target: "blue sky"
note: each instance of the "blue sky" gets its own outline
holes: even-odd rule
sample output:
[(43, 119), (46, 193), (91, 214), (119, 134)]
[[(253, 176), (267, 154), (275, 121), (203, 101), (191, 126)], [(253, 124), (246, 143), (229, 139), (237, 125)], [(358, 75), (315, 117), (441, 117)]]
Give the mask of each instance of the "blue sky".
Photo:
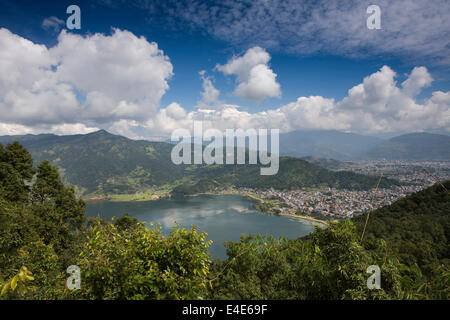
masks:
[[(362, 83), (364, 78), (379, 72), (386, 65), (395, 73), (394, 79), (399, 89), (415, 67), (425, 67), (424, 78), (431, 77), (414, 96), (412, 103), (426, 106), (440, 118), (449, 116), (447, 97), (442, 96), (430, 102), (433, 92), (447, 93), (450, 89), (449, 54), (450, 38), (448, 25), (441, 22), (449, 19), (450, 7), (445, 1), (427, 5), (422, 1), (393, 5), (386, 1), (357, 2), (351, 1), (258, 1), (241, 4), (231, 1), (210, 2), (190, 1), (64, 1), (57, 1), (0, 1), (0, 27), (8, 30), (12, 34), (31, 41), (36, 45), (43, 44), (49, 49), (58, 45), (58, 34), (65, 28), (66, 8), (73, 3), (81, 8), (81, 30), (67, 30), (67, 34), (78, 34), (88, 38), (97, 33), (113, 37), (114, 28), (128, 31), (138, 38), (142, 35), (149, 43), (154, 41), (173, 66), (173, 75), (164, 78), (168, 86), (158, 101), (155, 112), (177, 102), (176, 107), (167, 110), (167, 114), (179, 113), (190, 119), (196, 118), (195, 113), (202, 98), (204, 79), (208, 79), (220, 94), (217, 99), (222, 103), (235, 106), (242, 112), (258, 115), (258, 120), (248, 120), (245, 124), (277, 125), (257, 114), (269, 110), (275, 110), (296, 102), (299, 97), (319, 96), (324, 99), (334, 99), (336, 107), (326, 107), (327, 101), (314, 101), (320, 104), (321, 112), (328, 110), (364, 108), (365, 104), (357, 106), (349, 96), (348, 90)], [(305, 129), (335, 129), (370, 134), (391, 131), (398, 127), (398, 131), (449, 130), (449, 121), (433, 125), (433, 119), (405, 118), (402, 123), (396, 122), (401, 115), (420, 112), (412, 109), (382, 114), (369, 113), (372, 118), (365, 124), (368, 128), (356, 125), (358, 119), (348, 120), (348, 114), (343, 111), (336, 114), (336, 119), (349, 122), (343, 127), (326, 118), (309, 119), (298, 126), (290, 124), (280, 128), (285, 131)], [(266, 65), (265, 75), (276, 74), (275, 82), (280, 88), (268, 88), (273, 93), (261, 93), (260, 98), (250, 99), (248, 94), (237, 94), (240, 78), (249, 76), (231, 72), (227, 74), (217, 68), (245, 55), (248, 49), (259, 47), (270, 56), (269, 61), (261, 64)], [(87, 128), (104, 128), (133, 137), (145, 137), (168, 134), (173, 128), (155, 127), (157, 114), (137, 114), (105, 118), (85, 117), (73, 122)], [(63, 125), (70, 124), (70, 116), (49, 119), (18, 117), (3, 120), (4, 132), (58, 131)], [(370, 4), (380, 4), (382, 30), (369, 30), (364, 26), (368, 16), (364, 10)], [(82, 106), (90, 91), (73, 85)], [(307, 107), (311, 101), (306, 99), (296, 110), (308, 114), (315, 106)], [(64, 23), (56, 24), (54, 28), (44, 26), (43, 22), (52, 17)], [(394, 102), (404, 101), (395, 96), (384, 105), (395, 109)], [(352, 101), (339, 105), (346, 97)], [(198, 74), (202, 70), (207, 71), (203, 78)], [(13, 89), (4, 90), (5, 97)], [(221, 120), (219, 115), (210, 124)], [(427, 122), (427, 126), (414, 125)], [(375, 126), (376, 121), (385, 125)], [(374, 87), (367, 84), (365, 90)], [(133, 124), (124, 121), (138, 121)]]

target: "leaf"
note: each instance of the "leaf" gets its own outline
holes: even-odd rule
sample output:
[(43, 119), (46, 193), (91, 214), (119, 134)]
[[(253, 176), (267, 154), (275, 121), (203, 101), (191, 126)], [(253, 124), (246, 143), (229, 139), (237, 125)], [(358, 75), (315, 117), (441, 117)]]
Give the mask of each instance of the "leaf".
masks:
[(0, 292), (0, 296), (4, 295), (8, 289), (10, 285), (10, 281), (8, 281), (4, 286), (2, 289), (1, 294)]
[(320, 253), (320, 249), (316, 244), (315, 247), (315, 253)]
[(13, 277), (11, 283), (11, 289), (14, 291), (16, 289), (18, 280), (18, 276), (17, 275)]
[(25, 272), (21, 271), (20, 271), (18, 275), (17, 275), (20, 280), (23, 281), (25, 280), (26, 274)]

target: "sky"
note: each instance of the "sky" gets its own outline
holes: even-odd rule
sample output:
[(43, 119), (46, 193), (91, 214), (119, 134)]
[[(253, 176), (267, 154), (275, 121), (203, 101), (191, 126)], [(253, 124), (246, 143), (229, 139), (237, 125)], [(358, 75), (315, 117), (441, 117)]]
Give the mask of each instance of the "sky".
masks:
[[(450, 134), (450, 1), (336, 1), (265, 0), (249, 1), (98, 0), (94, 1), (0, 1), (0, 135), (49, 133), (62, 134), (86, 133), (102, 129), (134, 139), (156, 139), (169, 137), (176, 128), (192, 129), (193, 120), (202, 120), (204, 128), (231, 129), (280, 129), (280, 133), (296, 130), (334, 130), (381, 136), (421, 131)], [(71, 15), (65, 11), (71, 4), (80, 7), (80, 29), (69, 29), (66, 22)], [(367, 22), (374, 13), (366, 10), (371, 4), (380, 7), (380, 29), (368, 29)]]

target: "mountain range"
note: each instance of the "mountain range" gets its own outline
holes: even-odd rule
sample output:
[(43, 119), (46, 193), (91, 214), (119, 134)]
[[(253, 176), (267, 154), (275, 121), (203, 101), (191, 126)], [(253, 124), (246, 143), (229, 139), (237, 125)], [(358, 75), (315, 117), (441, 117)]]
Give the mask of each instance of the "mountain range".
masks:
[(369, 159), (407, 160), (450, 160), (450, 136), (426, 133), (411, 133), (392, 138), (373, 147), (369, 150), (361, 155), (362, 158)]
[(374, 137), (336, 131), (295, 131), (280, 135), (280, 154), (283, 155), (297, 157), (314, 157), (341, 160), (362, 160), (375, 159), (398, 160), (450, 160), (450, 136), (446, 135), (426, 133), (413, 133), (401, 135), (387, 140)]
[(330, 159), (343, 160), (351, 160), (357, 158), (364, 153), (383, 142), (383, 140), (375, 137), (367, 136), (351, 133), (346, 133), (333, 130), (325, 130), (321, 131), (296, 131), (280, 134), (280, 155), (299, 157), (307, 157), (309, 156)]
[[(298, 158), (288, 157), (280, 157), (279, 173), (272, 176), (260, 176), (260, 165), (176, 165), (172, 163), (170, 156), (173, 144), (140, 140), (133, 140), (101, 130), (90, 134), (61, 136), (49, 134), (13, 136), (0, 136), (0, 143), (5, 144), (17, 141), (30, 151), (37, 164), (46, 159), (59, 168), (61, 176), (65, 182), (76, 186), (81, 194), (130, 194), (153, 188), (163, 188), (172, 189), (175, 185), (188, 184), (194, 184), (203, 179), (212, 179), (222, 185), (241, 187), (288, 189), (292, 188), (325, 186), (332, 187), (354, 189), (368, 189), (373, 188), (377, 181), (378, 177), (362, 175), (344, 171), (336, 172), (325, 169)], [(382, 179), (381, 186), (387, 187), (398, 183), (388, 179)]]
[[(308, 160), (319, 159), (331, 159), (344, 161), (381, 159), (390, 160), (450, 160), (450, 136), (441, 134), (429, 133), (411, 133), (393, 137), (389, 139), (383, 139), (378, 137), (342, 132), (334, 130), (317, 130), (313, 131), (295, 131), (279, 134), (279, 154), (282, 156), (287, 156), (299, 158), (304, 158)], [(333, 166), (322, 161), (326, 168), (333, 168)], [(245, 141), (245, 146), (249, 148), (248, 137)], [(269, 151), (271, 142), (269, 137), (268, 142)], [(225, 137), (222, 144), (227, 145)], [(169, 143), (174, 143), (169, 140), (165, 141)], [(207, 140), (204, 145), (210, 144)], [(237, 140), (233, 140), (235, 145)], [(191, 139), (192, 144), (195, 140)]]

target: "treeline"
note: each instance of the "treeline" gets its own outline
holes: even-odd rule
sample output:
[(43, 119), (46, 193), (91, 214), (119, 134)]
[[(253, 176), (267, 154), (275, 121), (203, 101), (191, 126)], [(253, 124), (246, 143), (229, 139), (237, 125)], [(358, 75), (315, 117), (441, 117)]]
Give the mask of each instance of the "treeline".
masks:
[[(445, 267), (437, 267), (432, 278), (428, 278), (414, 265), (407, 265), (397, 258), (389, 240), (379, 240), (369, 232), (366, 240), (360, 244), (360, 233), (351, 220), (331, 224), (325, 229), (317, 229), (306, 238), (294, 240), (267, 238), (259, 236), (243, 236), (240, 241), (227, 243), (228, 259), (211, 261), (206, 234), (176, 226), (169, 235), (164, 235), (158, 226), (149, 228), (126, 214), (112, 223), (99, 219), (84, 220), (85, 203), (75, 197), (73, 188), (65, 187), (55, 167), (44, 161), (35, 169), (30, 155), (20, 144), (14, 143), (3, 148), (0, 144), (0, 287), (1, 299), (431, 299), (448, 299), (449, 273)], [(369, 276), (366, 272), (369, 265), (378, 265), (381, 270), (381, 290), (369, 290), (365, 282)], [(71, 265), (78, 265), (81, 271), (81, 288), (73, 291), (66, 287), (67, 269)]]
[(188, 183), (181, 184), (173, 188), (171, 193), (172, 197), (177, 198), (182, 198), (188, 196), (197, 194), (210, 192), (219, 189), (223, 189), (223, 186), (211, 179), (202, 179), (197, 182), (192, 184)]
[[(280, 190), (290, 190), (305, 187), (331, 187), (348, 189), (353, 190), (370, 190), (376, 185), (379, 178), (375, 176), (369, 176), (345, 171), (335, 172), (311, 164), (304, 160), (288, 157), (280, 157), (279, 170), (276, 175), (260, 175), (260, 165), (226, 165), (205, 170), (198, 173), (203, 178), (212, 178), (223, 184), (228, 184), (237, 187), (248, 187), (258, 189), (265, 189), (272, 188)], [(380, 183), (380, 188), (388, 188), (401, 183), (390, 179), (383, 178)]]

